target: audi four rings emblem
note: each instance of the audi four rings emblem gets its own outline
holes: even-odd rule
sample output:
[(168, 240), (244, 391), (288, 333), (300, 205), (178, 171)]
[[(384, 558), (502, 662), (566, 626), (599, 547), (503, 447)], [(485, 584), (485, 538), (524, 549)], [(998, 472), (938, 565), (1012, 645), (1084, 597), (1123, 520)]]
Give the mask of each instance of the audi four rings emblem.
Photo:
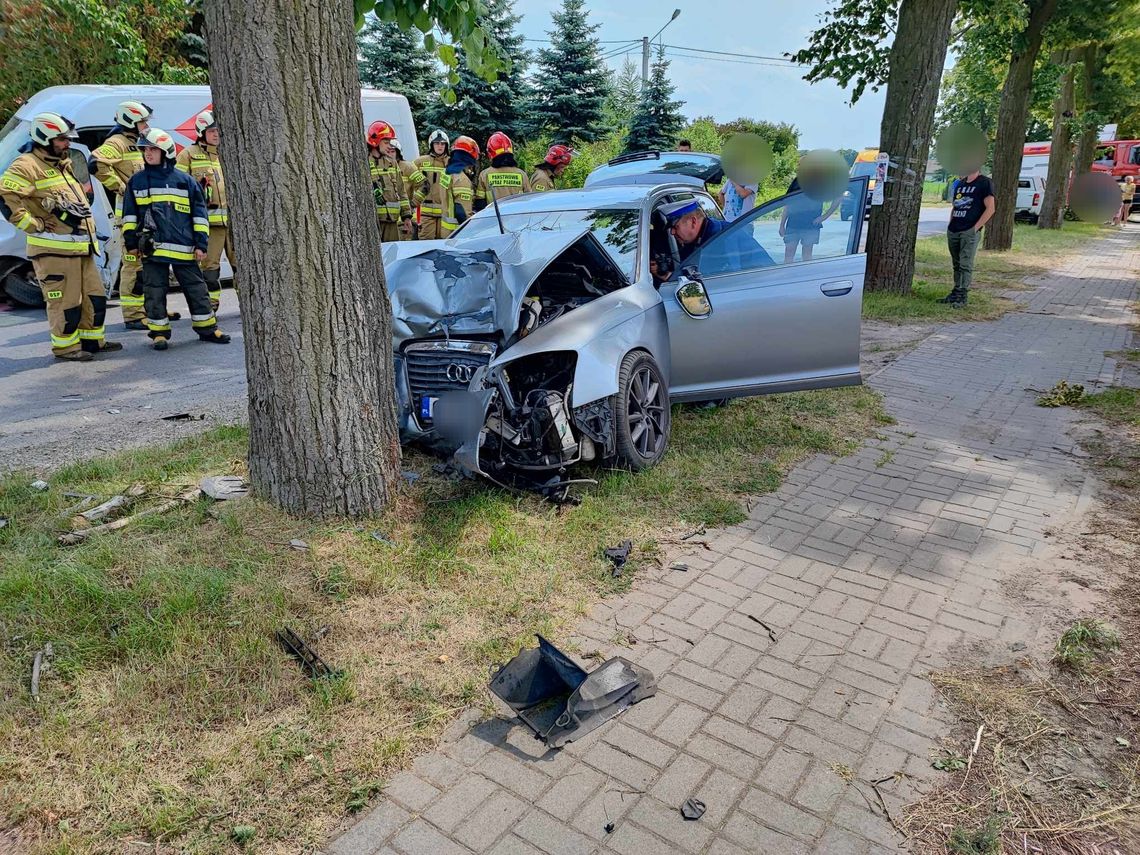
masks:
[(473, 376), (475, 368), (469, 365), (456, 363), (449, 363), (446, 369), (446, 377), (448, 381), (456, 383), (469, 383)]

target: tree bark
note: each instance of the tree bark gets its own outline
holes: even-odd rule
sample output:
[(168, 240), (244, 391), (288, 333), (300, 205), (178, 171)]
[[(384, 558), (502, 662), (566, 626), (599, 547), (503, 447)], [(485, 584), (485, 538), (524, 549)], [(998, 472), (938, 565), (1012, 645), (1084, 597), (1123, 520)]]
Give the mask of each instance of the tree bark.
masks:
[(891, 180), (885, 184), (883, 205), (872, 208), (868, 232), (866, 290), (905, 294), (911, 291), (914, 269), (914, 250), (933, 123), (950, 31), (958, 0), (903, 0), (889, 60), (889, 70), (880, 138), (880, 150), (888, 153), (894, 165), (890, 169)]
[(996, 211), (985, 230), (984, 248), (990, 250), (1009, 250), (1012, 245), (1017, 182), (1023, 156), (1032, 86), (1033, 72), (1047, 26), (1057, 9), (1058, 0), (1029, 0), (1030, 16), (1024, 31), (1015, 37), (1009, 66), (1002, 92), (994, 151), (993, 176)]
[(207, 0), (205, 7), (214, 105), (223, 135), (222, 147), (240, 281), (249, 394), (250, 474), (253, 489), (292, 513), (311, 516), (375, 514), (384, 507), (398, 483), (400, 451), (396, 423), (390, 307), (382, 268), (374, 205), (369, 191), (351, 4), (323, 4), (292, 0)]
[(1100, 66), (1100, 50), (1098, 45), (1088, 45), (1083, 50), (1082, 98), (1081, 109), (1086, 115), (1084, 125), (1077, 144), (1073, 167), (1073, 174), (1077, 175), (1089, 172), (1094, 158), (1099, 129), (1096, 121), (1089, 122), (1088, 114), (1096, 114), (1095, 91), (1095, 80)]
[(1067, 186), (1072, 160), (1072, 117), (1075, 104), (1075, 79), (1077, 67), (1071, 52), (1065, 51), (1058, 61), (1065, 66), (1058, 95), (1055, 100), (1049, 161), (1043, 200), (1037, 227), (1044, 229), (1058, 229), (1062, 228)]

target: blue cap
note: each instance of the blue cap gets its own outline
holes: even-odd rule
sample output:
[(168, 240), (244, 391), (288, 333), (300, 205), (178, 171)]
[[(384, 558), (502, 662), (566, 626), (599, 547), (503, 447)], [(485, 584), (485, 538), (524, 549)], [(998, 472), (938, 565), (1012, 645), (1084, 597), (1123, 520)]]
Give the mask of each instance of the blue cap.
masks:
[(679, 219), (688, 214), (699, 210), (699, 202), (695, 199), (689, 199), (664, 205), (659, 209), (662, 214), (670, 226), (676, 223)]

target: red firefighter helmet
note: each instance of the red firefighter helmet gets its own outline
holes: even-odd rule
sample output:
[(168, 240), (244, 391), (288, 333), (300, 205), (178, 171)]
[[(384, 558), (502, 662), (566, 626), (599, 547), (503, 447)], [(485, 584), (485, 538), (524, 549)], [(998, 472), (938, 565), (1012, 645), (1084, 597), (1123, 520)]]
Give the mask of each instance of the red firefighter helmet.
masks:
[(504, 132), (495, 132), (488, 138), (487, 148), (489, 157), (493, 159), (503, 154), (513, 153), (513, 144), (510, 138)]
[(550, 146), (545, 157), (545, 163), (553, 166), (568, 165), (572, 160), (574, 153), (569, 147), (561, 144), (557, 144)]
[(451, 147), (454, 152), (456, 150), (465, 152), (478, 161), (480, 154), (480, 148), (476, 141), (470, 137), (466, 136), (458, 136)]
[(369, 146), (376, 148), (381, 140), (394, 140), (396, 137), (395, 129), (389, 123), (382, 121), (375, 121), (368, 126), (366, 138)]

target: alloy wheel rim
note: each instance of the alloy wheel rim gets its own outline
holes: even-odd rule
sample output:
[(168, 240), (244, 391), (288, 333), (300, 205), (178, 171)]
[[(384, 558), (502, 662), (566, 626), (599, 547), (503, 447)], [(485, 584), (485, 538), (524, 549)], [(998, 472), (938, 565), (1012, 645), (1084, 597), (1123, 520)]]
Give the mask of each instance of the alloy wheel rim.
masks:
[(635, 372), (631, 379), (627, 410), (631, 442), (640, 456), (651, 459), (660, 454), (665, 440), (665, 404), (663, 398), (663, 384), (657, 379), (649, 366), (644, 366)]

